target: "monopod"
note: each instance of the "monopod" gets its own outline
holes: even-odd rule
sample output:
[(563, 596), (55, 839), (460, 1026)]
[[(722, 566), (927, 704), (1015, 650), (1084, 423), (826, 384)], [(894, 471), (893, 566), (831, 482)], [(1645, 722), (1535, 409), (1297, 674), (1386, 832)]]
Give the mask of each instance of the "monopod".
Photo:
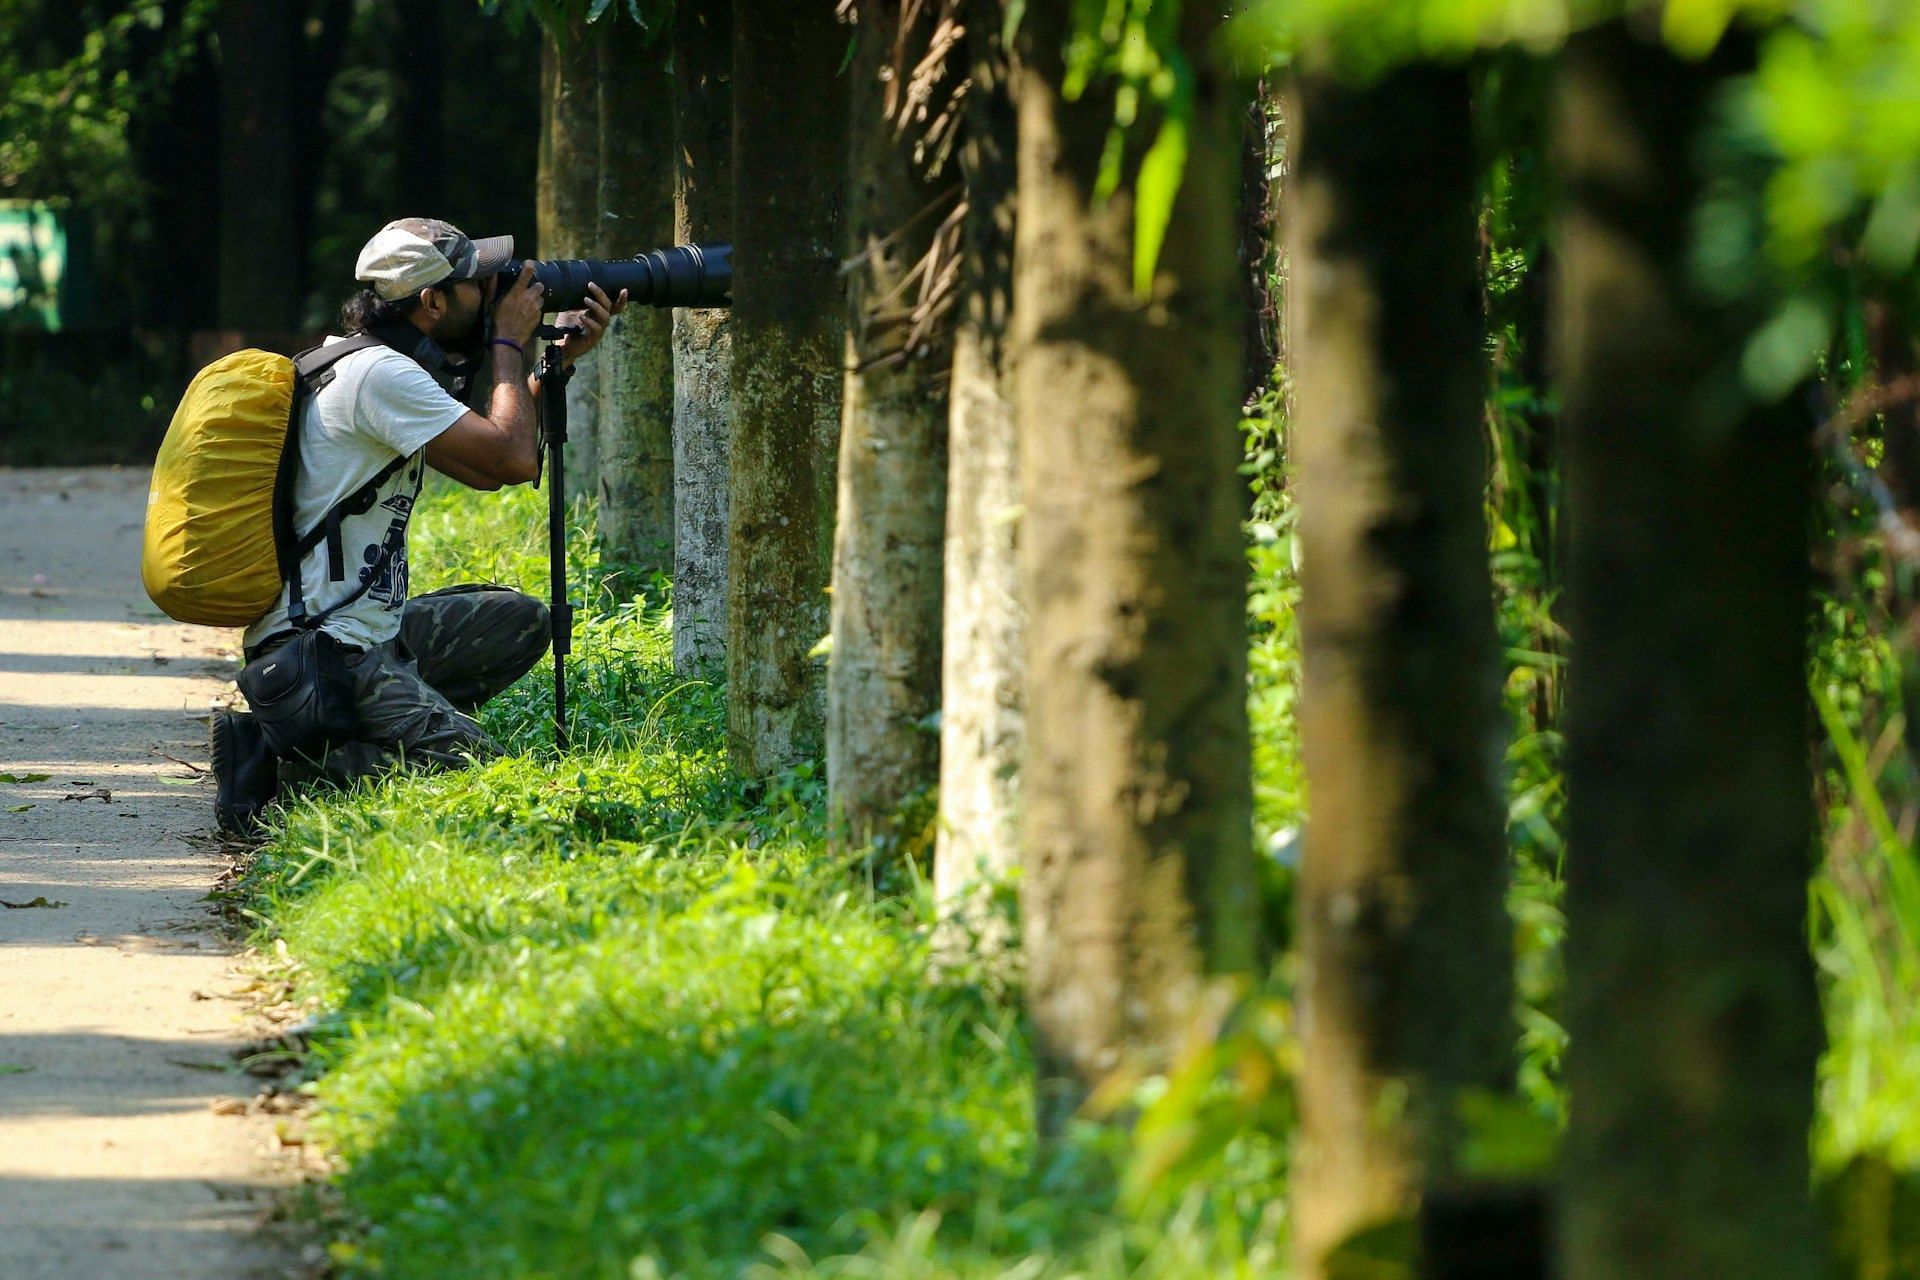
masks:
[(540, 420), (545, 439), (548, 477), (549, 599), (551, 647), (554, 666), (554, 696), (553, 717), (556, 750), (568, 750), (566, 659), (570, 652), (574, 607), (568, 595), (566, 510), (564, 452), (568, 437), (566, 385), (573, 375), (556, 340), (584, 332), (580, 327), (542, 324), (536, 334), (547, 341), (538, 366), (540, 381)]
[[(731, 306), (732, 245), (724, 243), (674, 246), (629, 258), (540, 261), (532, 263), (549, 309), (563, 311), (581, 306), (591, 284), (598, 283), (610, 298), (626, 289), (630, 304), (648, 307), (718, 308)], [(566, 385), (572, 375), (556, 340), (584, 331), (576, 326), (541, 325), (536, 335), (549, 341), (539, 361), (541, 426), (544, 431), (549, 505), (551, 647), (554, 664), (554, 723), (556, 748), (568, 750), (566, 660), (570, 652), (574, 607), (568, 596), (564, 451), (568, 436)], [(503, 281), (515, 277), (523, 264), (515, 260), (502, 268)]]

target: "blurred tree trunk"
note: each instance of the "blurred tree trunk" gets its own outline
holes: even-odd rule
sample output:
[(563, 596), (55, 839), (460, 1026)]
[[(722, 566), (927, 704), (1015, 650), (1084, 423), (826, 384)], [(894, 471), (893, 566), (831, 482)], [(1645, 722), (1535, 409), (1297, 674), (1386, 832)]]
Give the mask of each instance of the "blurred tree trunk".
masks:
[(850, 35), (821, 0), (734, 0), (734, 231), (740, 271), (734, 290), (733, 435), (731, 458), (728, 663), (730, 748), (737, 771), (763, 777), (816, 756), (824, 746), (824, 668), (809, 654), (827, 631), (845, 305), (839, 258), (847, 177), (847, 86), (841, 70)]
[(1752, 67), (1752, 41), (1735, 34), (1707, 61), (1684, 62), (1613, 25), (1573, 39), (1566, 54), (1559, 144), (1567, 194), (1559, 329), (1568, 455), (1569, 612), (1579, 674), (1569, 685), (1568, 1078), (1572, 1100), (1560, 1228), (1566, 1280), (1720, 1277), (1803, 1280), (1822, 1274), (1809, 1192), (1809, 1133), (1821, 1024), (1805, 931), (1813, 822), (1806, 691), (1810, 461), (1806, 424), (1793, 405), (1752, 406), (1738, 378), (1740, 352), (1764, 312), (1760, 303), (1700, 280), (1689, 250), (1703, 185), (1698, 141), (1731, 78)]
[(846, 358), (836, 510), (827, 727), (829, 809), (841, 837), (853, 844), (894, 845), (893, 821), (903, 803), (937, 783), (939, 736), (927, 721), (940, 707), (942, 564), (945, 517), (949, 342), (945, 326), (921, 313), (958, 249), (955, 236), (940, 234), (959, 192), (950, 182), (938, 189), (920, 174), (911, 130), (903, 138), (885, 108), (894, 74), (896, 39), (914, 50), (926, 46), (934, 11), (920, 6), (914, 30), (904, 31), (900, 0), (861, 0), (853, 55), (850, 165)]
[[(171, 266), (166, 279), (149, 279), (135, 292), (140, 305), (135, 317), (142, 323), (175, 330), (205, 329), (215, 325), (220, 283), (220, 183), (207, 179), (220, 168), (220, 73), (209, 36), (203, 30), (186, 63), (152, 109), (128, 121), (129, 140), (133, 158), (148, 193), (149, 237), (142, 255), (149, 260), (163, 255)], [(153, 45), (175, 38), (189, 7), (183, 0), (168, 4), (164, 28), (148, 36)]]
[[(443, 217), (447, 198), (445, 177), (447, 136), (445, 124), (446, 36), (446, 0), (400, 0), (398, 6), (403, 42), (394, 50), (396, 138), (395, 172), (401, 216)], [(471, 234), (484, 235), (491, 233), (477, 229)]]
[[(548, 260), (593, 256), (598, 250), (600, 163), (598, 59), (597, 37), (577, 8), (544, 32), (542, 58), (542, 132), (537, 203), (537, 256)], [(600, 378), (598, 368), (588, 367), (569, 380), (566, 393), (568, 406), (567, 489), (572, 495), (598, 491), (597, 443)]]
[(215, 28), (220, 50), (219, 276), (218, 323), (224, 327), (289, 334), (304, 327), (315, 199), (327, 140), (321, 123), (325, 97), (344, 50), (352, 10), (346, 0), (280, 3), (229, 3), (219, 6)]
[(1462, 1090), (1504, 1088), (1511, 1080), (1511, 930), (1503, 906), (1508, 875), (1499, 787), (1501, 733), (1496, 642), (1482, 500), (1486, 476), (1473, 139), (1467, 74), (1457, 69), (1415, 66), (1358, 89), (1319, 75), (1301, 75), (1288, 117), (1295, 157), (1288, 210), (1297, 408), (1290, 442), (1297, 469), (1303, 573), (1301, 736), (1312, 807), (1299, 883), (1302, 1137), (1294, 1184), (1295, 1243), (1302, 1280), (1338, 1274), (1332, 1254), (1362, 1232), (1412, 1220), (1423, 1184), (1444, 1183), (1451, 1171), (1451, 1117)]
[(1243, 294), (1236, 255), (1241, 98), (1210, 56), (1219, 19), (1207, 5), (1183, 5), (1180, 38), (1195, 74), (1189, 153), (1148, 302), (1132, 291), (1133, 192), (1093, 199), (1112, 103), (1098, 92), (1070, 102), (1062, 94), (1068, 6), (1030, 6), (1023, 21), (1017, 87), (1019, 150), (1014, 359), (1024, 512), (1022, 569), (1029, 608), (1023, 920), (1045, 1129), (1057, 1129), (1082, 1091), (1134, 1055), (1162, 1064), (1192, 1014), (1205, 970), (1249, 970), (1256, 952), (1246, 687), (1244, 488), (1239, 472)]
[(962, 10), (972, 71), (961, 163), (968, 211), (963, 226), (962, 292), (954, 341), (950, 395), (938, 835), (935, 862), (936, 896), (943, 919), (965, 914), (976, 929), (986, 923), (972, 902), (972, 886), (1005, 877), (1019, 861), (1017, 817), (1024, 743), (1025, 612), (1020, 595), (1020, 493), (1008, 329), (1012, 301), (1017, 137), (1008, 52), (1002, 41), (1004, 0), (969, 0)]
[(289, 332), (299, 327), (308, 244), (302, 233), (307, 215), (299, 206), (305, 185), (300, 170), (318, 163), (301, 152), (298, 72), (304, 4), (229, 3), (219, 6), (216, 29), (220, 52), (220, 160), (217, 179), (220, 190), (218, 324), (229, 328)]
[[(652, 307), (630, 307), (594, 352), (602, 395), (596, 424), (600, 544), (604, 556), (616, 566), (643, 574), (673, 565), (673, 380), (670, 311)], [(616, 6), (597, 23), (600, 144), (598, 258), (630, 257), (671, 243), (674, 221), (670, 43), (664, 34), (647, 30)]]
[[(673, 312), (675, 497), (675, 546), (673, 647), (675, 670), (685, 676), (726, 670), (729, 464), (732, 413), (730, 389), (732, 340), (729, 314), (725, 309), (681, 310)], [(680, 0), (674, 11), (672, 42), (675, 131), (675, 240), (681, 243), (728, 242), (732, 239), (732, 0)]]

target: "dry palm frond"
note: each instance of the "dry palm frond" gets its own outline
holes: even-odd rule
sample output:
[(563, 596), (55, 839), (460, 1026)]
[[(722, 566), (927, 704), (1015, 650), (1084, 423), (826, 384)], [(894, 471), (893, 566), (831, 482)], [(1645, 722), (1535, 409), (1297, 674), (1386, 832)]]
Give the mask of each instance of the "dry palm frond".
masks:
[[(964, 139), (965, 100), (972, 87), (967, 58), (967, 30), (960, 17), (960, 0), (838, 0), (835, 13), (844, 22), (891, 22), (891, 52), (883, 70), (882, 114), (898, 141), (911, 147), (913, 164), (929, 182), (945, 173)], [(884, 297), (874, 299), (863, 317), (857, 350), (877, 352), (860, 363), (862, 368), (931, 356), (943, 348), (957, 300), (963, 250), (962, 229), (967, 207), (961, 183), (949, 185), (906, 223), (844, 264), (848, 272), (859, 268), (932, 213), (946, 210), (925, 254)], [(904, 302), (909, 291), (918, 288), (910, 306)]]
[[(962, 229), (968, 206), (955, 185), (928, 207), (929, 211), (953, 199), (953, 205), (934, 232), (927, 252), (883, 295), (872, 299), (861, 318), (855, 349), (874, 353), (861, 360), (857, 368), (864, 369), (932, 357), (944, 348), (948, 334), (944, 322), (951, 314), (958, 299), (957, 285), (962, 264)], [(876, 244), (863, 258), (880, 248)]]

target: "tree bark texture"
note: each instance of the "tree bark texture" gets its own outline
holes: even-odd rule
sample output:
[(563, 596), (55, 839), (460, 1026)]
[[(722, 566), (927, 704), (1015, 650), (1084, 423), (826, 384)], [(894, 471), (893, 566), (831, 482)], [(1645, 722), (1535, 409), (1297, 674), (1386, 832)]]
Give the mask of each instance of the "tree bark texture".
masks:
[(1302, 1137), (1294, 1200), (1299, 1275), (1315, 1278), (1338, 1272), (1329, 1255), (1362, 1231), (1412, 1218), (1422, 1185), (1449, 1174), (1448, 1123), (1461, 1090), (1506, 1087), (1512, 1074), (1511, 931), (1503, 905), (1508, 874), (1499, 786), (1501, 747), (1497, 653), (1483, 505), (1488, 462), (1483, 432), (1474, 160), (1468, 78), (1458, 69), (1418, 67), (1392, 73), (1368, 89), (1303, 74), (1288, 119), (1298, 159), (1289, 190), (1297, 406), (1290, 443), (1298, 474), (1303, 599), (1301, 737), (1312, 806), (1299, 882)]
[(223, 327), (288, 332), (300, 327), (308, 244), (301, 233), (308, 215), (299, 207), (304, 188), (299, 169), (318, 162), (302, 152), (297, 97), (304, 4), (222, 4), (216, 20), (221, 62), (220, 95), (221, 124), (218, 323)]
[[(545, 260), (594, 256), (598, 251), (600, 163), (598, 43), (582, 12), (577, 10), (547, 31), (543, 43), (543, 130), (538, 202), (537, 255)], [(601, 388), (598, 368), (588, 367), (569, 380), (566, 391), (568, 408), (567, 489), (572, 495), (598, 491), (597, 428)]]
[(935, 888), (942, 918), (966, 917), (975, 930), (987, 926), (975, 907), (974, 886), (1004, 878), (1019, 864), (1018, 812), (1024, 741), (1025, 612), (1020, 587), (1020, 484), (1008, 331), (1012, 303), (1017, 133), (1001, 0), (969, 0), (964, 12), (971, 68), (965, 143), (960, 155), (968, 208), (963, 228), (963, 294), (955, 332), (950, 394), (940, 766), (940, 811), (935, 860)]
[[(673, 647), (675, 670), (685, 676), (726, 670), (729, 466), (732, 415), (730, 384), (732, 337), (726, 309), (681, 310), (672, 313), (672, 345), (674, 362), (675, 546)], [(732, 240), (732, 0), (680, 0), (673, 17), (675, 148), (675, 241), (682, 243)]]
[[(670, 569), (673, 563), (673, 379), (670, 312), (658, 307), (630, 307), (614, 324), (591, 358), (598, 367), (601, 401), (596, 423), (600, 542), (603, 555), (615, 566), (645, 572)], [(616, 6), (597, 22), (600, 137), (598, 255), (603, 258), (629, 257), (671, 243), (674, 223), (670, 40), (641, 26)]]
[(1567, 1280), (1805, 1279), (1822, 1274), (1809, 1189), (1809, 1130), (1821, 1026), (1805, 928), (1813, 826), (1807, 702), (1809, 432), (1795, 405), (1753, 406), (1736, 376), (1741, 350), (1765, 311), (1703, 286), (1688, 252), (1703, 181), (1697, 143), (1725, 83), (1752, 66), (1752, 43), (1734, 35), (1706, 62), (1686, 63), (1614, 26), (1573, 39), (1566, 53), (1559, 145), (1566, 192), (1559, 325), (1568, 455), (1569, 616), (1577, 673), (1569, 684), (1568, 1079), (1573, 1103), (1564, 1156), (1560, 1251)]
[(1241, 103), (1208, 54), (1219, 21), (1205, 5), (1183, 6), (1181, 41), (1195, 69), (1189, 157), (1148, 301), (1132, 289), (1133, 196), (1126, 190), (1101, 203), (1092, 199), (1112, 111), (1101, 93), (1070, 103), (1062, 95), (1066, 5), (1027, 9), (1016, 94), (1020, 135), (1014, 318), (1016, 403), (1025, 507), (1023, 576), (1029, 609), (1023, 928), (1043, 1093), (1043, 1125), (1056, 1126), (1081, 1091), (1133, 1056), (1160, 1063), (1184, 1029), (1207, 967), (1242, 971), (1253, 964), (1255, 921), (1246, 707), (1245, 566), (1240, 475), (1241, 292), (1235, 255)]
[[(935, 235), (959, 194), (951, 180), (937, 187), (923, 178), (913, 160), (911, 133), (902, 139), (884, 112), (883, 99), (902, 16), (898, 0), (863, 0), (855, 30), (850, 123), (846, 363), (839, 458), (828, 687), (827, 750), (830, 812), (843, 838), (855, 845), (893, 842), (893, 821), (903, 803), (937, 783), (939, 737), (929, 720), (939, 708), (950, 342), (915, 334), (915, 305), (928, 281), (914, 279), (915, 270), (942, 272), (941, 248), (950, 259), (955, 243)], [(910, 32), (909, 46), (925, 42)], [(920, 26), (932, 16), (922, 7)]]
[(847, 167), (848, 83), (840, 69), (851, 35), (818, 0), (734, 1), (734, 169), (736, 258), (742, 266), (735, 285), (729, 584), (729, 735), (733, 766), (749, 776), (765, 776), (819, 755), (824, 740), (825, 672), (809, 653), (827, 632), (845, 306), (840, 260)]

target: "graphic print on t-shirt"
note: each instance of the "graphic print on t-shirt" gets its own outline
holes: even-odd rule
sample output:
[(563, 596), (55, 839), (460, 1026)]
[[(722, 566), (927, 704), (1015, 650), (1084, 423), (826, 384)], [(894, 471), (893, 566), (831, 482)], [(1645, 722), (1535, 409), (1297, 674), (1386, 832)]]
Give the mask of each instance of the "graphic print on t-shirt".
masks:
[(405, 476), (409, 491), (393, 493), (378, 505), (392, 515), (381, 542), (365, 546), (363, 553), (364, 566), (359, 572), (359, 581), (365, 583), (372, 579), (366, 596), (392, 609), (402, 608), (408, 596), (409, 574), (407, 551), (407, 528), (415, 497), (423, 477), (424, 460), (417, 455)]
[[(301, 562), (303, 597), (310, 613), (336, 608), (324, 625), (339, 642), (366, 649), (395, 637), (409, 587), (406, 530), (425, 465), (420, 452), (467, 411), (412, 360), (386, 347), (357, 351), (334, 365), (335, 377), (306, 403), (300, 430), (300, 472), (295, 486), (294, 523), (301, 529), (316, 528), (335, 507), (400, 456), (410, 460), (384, 483), (371, 506), (340, 520), (339, 547), (345, 564), (331, 559), (325, 546), (318, 547)], [(253, 646), (289, 627), (286, 591), (274, 609), (248, 629), (244, 643)], [(333, 577), (334, 569), (345, 569), (344, 581)]]

